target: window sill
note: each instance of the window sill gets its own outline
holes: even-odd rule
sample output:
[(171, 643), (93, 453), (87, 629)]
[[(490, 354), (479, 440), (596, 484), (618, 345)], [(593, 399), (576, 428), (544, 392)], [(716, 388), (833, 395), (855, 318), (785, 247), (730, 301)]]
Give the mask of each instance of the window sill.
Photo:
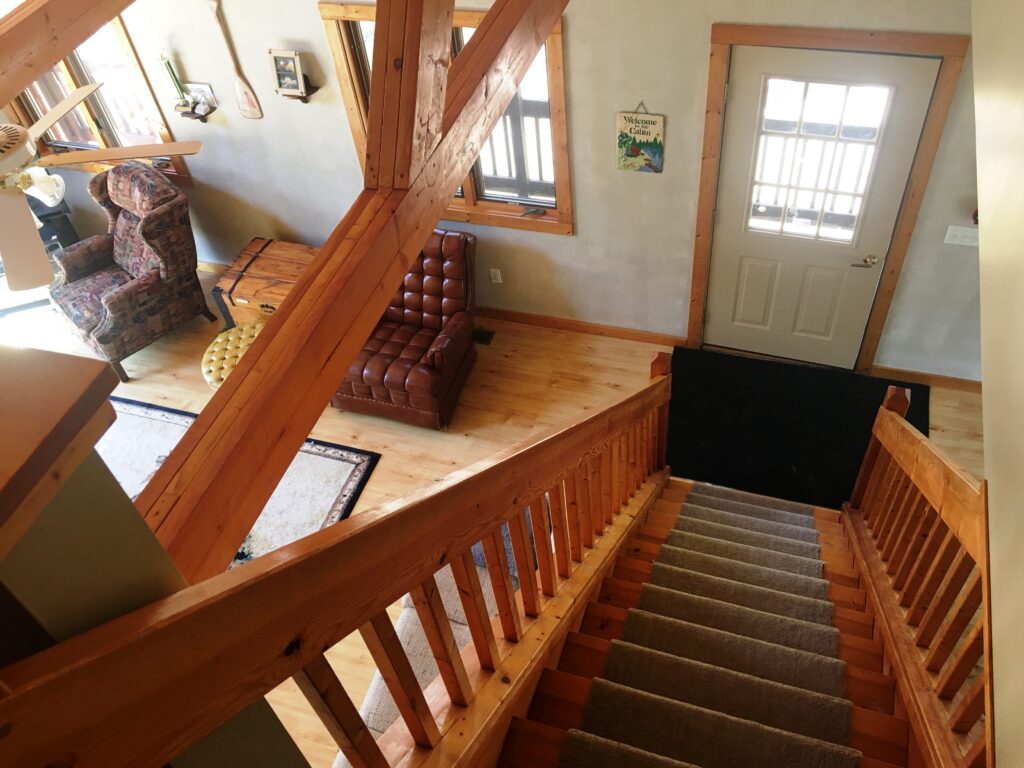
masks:
[(524, 215), (525, 207), (520, 205), (497, 203), (482, 201), (471, 206), (466, 204), (460, 199), (455, 199), (448, 208), (444, 216), (445, 220), (570, 236), (574, 234), (574, 228), (571, 216), (556, 209), (544, 209), (544, 215)]

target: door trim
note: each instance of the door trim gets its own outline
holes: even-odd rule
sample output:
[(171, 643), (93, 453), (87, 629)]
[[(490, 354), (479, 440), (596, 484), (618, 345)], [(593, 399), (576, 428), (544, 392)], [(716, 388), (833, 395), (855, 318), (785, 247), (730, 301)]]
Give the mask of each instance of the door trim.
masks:
[(942, 59), (931, 101), (894, 230), (894, 234), (875, 296), (854, 370), (866, 372), (871, 369), (902, 269), (970, 42), (968, 35), (954, 35), (717, 23), (712, 26), (707, 100), (693, 257), (687, 347), (700, 348), (703, 344), (704, 323), (723, 137), (725, 102), (732, 46), (737, 45), (818, 49), (822, 50), (927, 56)]

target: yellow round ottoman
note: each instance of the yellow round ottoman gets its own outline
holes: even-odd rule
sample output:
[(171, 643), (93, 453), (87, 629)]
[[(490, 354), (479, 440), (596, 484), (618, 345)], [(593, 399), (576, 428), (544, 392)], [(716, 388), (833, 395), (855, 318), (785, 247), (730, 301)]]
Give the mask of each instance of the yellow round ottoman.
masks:
[(208, 347), (204, 354), (201, 367), (203, 377), (212, 389), (218, 389), (251, 345), (253, 341), (266, 324), (258, 321), (233, 327), (219, 334)]

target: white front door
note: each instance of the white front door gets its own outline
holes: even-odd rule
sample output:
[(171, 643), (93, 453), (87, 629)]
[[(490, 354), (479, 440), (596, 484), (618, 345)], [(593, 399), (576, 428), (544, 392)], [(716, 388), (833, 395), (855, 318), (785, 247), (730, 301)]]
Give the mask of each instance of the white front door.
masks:
[(939, 59), (764, 47), (734, 46), (731, 64), (703, 343), (846, 368), (854, 367), (938, 73)]

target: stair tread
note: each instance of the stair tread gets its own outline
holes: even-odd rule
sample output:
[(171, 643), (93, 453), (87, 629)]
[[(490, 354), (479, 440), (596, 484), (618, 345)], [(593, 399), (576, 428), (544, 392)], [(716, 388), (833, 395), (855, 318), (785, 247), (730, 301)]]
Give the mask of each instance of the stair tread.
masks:
[(824, 565), (820, 560), (761, 549), (753, 546), (700, 535), (673, 530), (669, 532), (663, 546), (689, 549), (742, 562), (811, 578), (821, 578), (824, 574)]
[(675, 530), (720, 539), (758, 548), (816, 560), (821, 559), (821, 548), (818, 544), (751, 530), (731, 525), (710, 521), (688, 516), (686, 507), (675, 524)]
[[(822, 768), (857, 768), (862, 753), (850, 748), (773, 728), (739, 718), (654, 695), (598, 679), (591, 686), (580, 730), (678, 760), (697, 763), (705, 768), (725, 768), (736, 765), (758, 765), (764, 768), (788, 768), (793, 765), (816, 765)], [(663, 728), (666, 723), (672, 723), (672, 729)]]
[(833, 618), (833, 605), (828, 601), (785, 592), (676, 567), (655, 561), (652, 567), (648, 583), (676, 591), (684, 591), (791, 618), (831, 626)]
[(687, 496), (687, 503), (718, 509), (736, 514), (812, 529), (816, 529), (816, 521), (812, 515), (797, 513), (780, 509), (762, 506), (745, 502), (706, 495), (695, 491)]
[(696, 482), (689, 492), (726, 499), (733, 499), (761, 506), (770, 506), (797, 514), (812, 515), (814, 511), (814, 506), (805, 503), (791, 501), (777, 497), (740, 490), (710, 483)]
[(784, 536), (814, 543), (818, 543), (819, 535), (817, 529), (771, 521), (746, 515), (742, 515), (724, 510), (704, 506), (695, 501), (687, 501), (681, 508), (680, 513), (684, 515), (693, 516), (710, 521), (779, 536)]

